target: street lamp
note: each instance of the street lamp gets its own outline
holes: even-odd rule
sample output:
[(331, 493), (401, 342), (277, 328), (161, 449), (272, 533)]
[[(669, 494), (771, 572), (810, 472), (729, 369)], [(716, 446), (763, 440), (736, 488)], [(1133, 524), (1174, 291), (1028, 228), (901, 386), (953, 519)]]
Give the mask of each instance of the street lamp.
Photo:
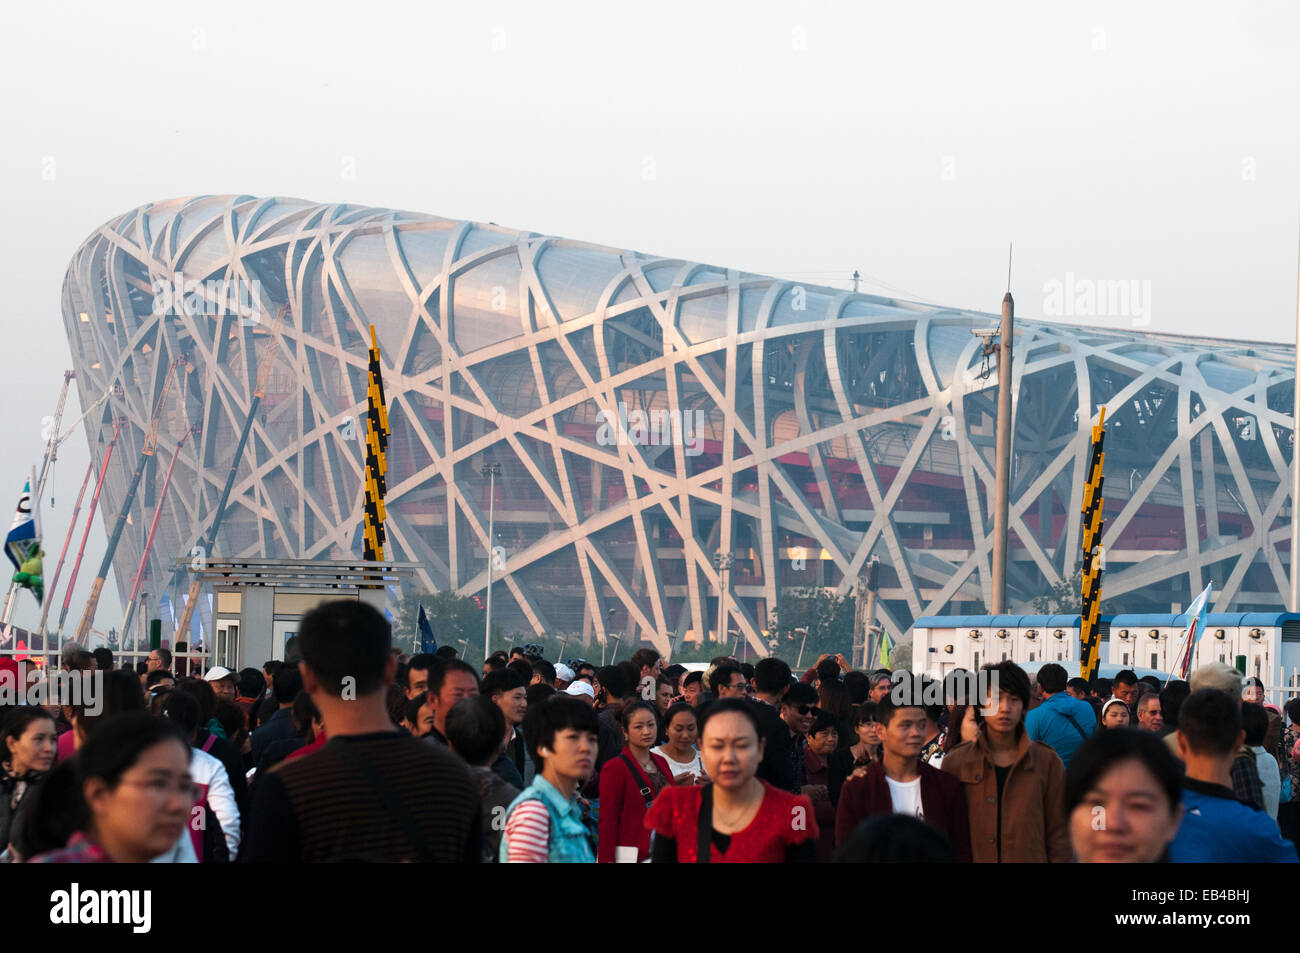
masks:
[(481, 476), (487, 477), (490, 481), (489, 522), (487, 545), (488, 571), (485, 616), (485, 665), (490, 653), (492, 580), (494, 553), (494, 512), (495, 492), (494, 487), (495, 477), (501, 473), (500, 464), (493, 462), (484, 464), (479, 471)]
[(609, 640), (612, 636), (612, 628), (616, 611), (614, 607), (608, 608), (608, 623), (605, 638), (602, 643), (601, 667), (606, 666), (606, 652)]
[(732, 566), (734, 559), (733, 553), (714, 553), (713, 562), (719, 573), (719, 604), (717, 638), (721, 643), (726, 640), (726, 631), (724, 627), (726, 619), (726, 600), (727, 592), (726, 577)]

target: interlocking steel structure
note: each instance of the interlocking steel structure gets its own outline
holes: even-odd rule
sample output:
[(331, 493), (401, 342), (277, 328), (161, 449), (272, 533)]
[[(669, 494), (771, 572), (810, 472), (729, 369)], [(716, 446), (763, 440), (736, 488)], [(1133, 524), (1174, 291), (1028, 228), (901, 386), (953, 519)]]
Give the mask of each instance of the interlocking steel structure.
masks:
[[(182, 354), (190, 364), (116, 558), (119, 591), (128, 588), (155, 505), (159, 474), (191, 425), (203, 427), (182, 453), (152, 554), (146, 591), (177, 596), (176, 560), (195, 551), (232, 464), (240, 469), (213, 555), (333, 559), (361, 553), (368, 324), (378, 331), (390, 420), (387, 526), (391, 559), (418, 561), (421, 588), (481, 594), (493, 559), (499, 621), (507, 631), (650, 641), (663, 650), (684, 640), (744, 638), (757, 653), (769, 650), (768, 621), (782, 594), (812, 586), (849, 594), (875, 554), (882, 561), (878, 616), (895, 636), (924, 614), (980, 611), (989, 601), (996, 373), (982, 376), (978, 329), (996, 325), (997, 316), (823, 287), (488, 225), (391, 210), (244, 195), (167, 200), (131, 211), (98, 228), (73, 256), (61, 301), (83, 405), (119, 380), (126, 391), (91, 422), (91, 450), (99, 461), (116, 414), (130, 421), (106, 481), (104, 519), (115, 516), (164, 378)], [(1169, 611), (1215, 580), (1215, 611), (1280, 609), (1286, 588), (1294, 349), (1287, 346), (1063, 324), (1017, 319), (1008, 602), (1016, 612), (1078, 569), (1081, 502), (1091, 426), (1107, 406), (1104, 598), (1129, 611)], [(231, 459), (263, 361), (275, 362), (242, 460)], [(496, 462), (495, 539), (488, 539), (486, 462)]]

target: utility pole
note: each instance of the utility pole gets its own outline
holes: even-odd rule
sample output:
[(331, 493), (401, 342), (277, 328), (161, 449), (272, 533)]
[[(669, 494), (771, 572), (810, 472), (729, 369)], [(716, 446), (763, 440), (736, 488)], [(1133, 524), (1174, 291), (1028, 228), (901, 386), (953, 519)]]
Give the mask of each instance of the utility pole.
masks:
[(852, 274), (853, 288), (853, 292), (858, 294), (859, 288), (860, 273), (856, 268)]
[(874, 556), (865, 571), (859, 576), (855, 606), (855, 618), (852, 663), (855, 668), (865, 669), (872, 654), (875, 643), (875, 618), (879, 573), (879, 560)]
[(1009, 491), (1012, 433), (1012, 374), (1014, 323), (1014, 303), (1009, 288), (1002, 301), (1001, 324), (999, 331), (998, 372), (998, 406), (996, 428), (996, 463), (993, 516), (992, 597), (990, 611), (992, 615), (1006, 614), (1006, 577), (1009, 511)]
[(491, 652), (490, 648), (493, 565), (495, 556), (494, 536), (494, 528), (495, 476), (500, 475), (500, 465), (496, 462), (484, 464), (479, 474), (490, 479), (489, 519), (488, 536), (487, 544), (488, 572), (485, 617), (485, 651), (484, 658), (485, 664)]

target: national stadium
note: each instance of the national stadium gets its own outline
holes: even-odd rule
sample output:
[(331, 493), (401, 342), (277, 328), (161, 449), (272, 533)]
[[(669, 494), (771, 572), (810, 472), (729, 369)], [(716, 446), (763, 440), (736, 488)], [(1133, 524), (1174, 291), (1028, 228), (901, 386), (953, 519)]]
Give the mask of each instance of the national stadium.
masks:
[[(391, 430), (387, 487), (388, 557), (418, 563), (420, 589), (483, 595), (493, 563), (494, 620), (511, 632), (649, 641), (659, 648), (738, 635), (766, 655), (768, 618), (784, 592), (816, 586), (847, 594), (875, 556), (881, 563), (879, 621), (898, 635), (923, 616), (983, 612), (989, 603), (997, 373), (986, 374), (976, 330), (996, 326), (995, 315), (799, 283), (716, 266), (433, 215), (281, 198), (214, 196), (149, 203), (103, 224), (75, 252), (62, 289), (62, 310), (83, 407), (119, 383), (123, 391), (86, 423), (96, 468), (123, 419), (99, 508), (106, 524), (117, 517), (156, 409), (159, 435), (113, 565), (125, 601), (157, 506), (163, 508), (144, 574), (162, 617), (175, 619), (189, 579), (175, 567), (198, 547), (232, 465), (237, 479), (213, 550), (223, 558), (335, 559), (360, 555), (369, 325), (377, 330)], [(1281, 345), (1062, 324), (1016, 316), (1007, 601), (1013, 612), (1072, 576), (1080, 561), (1079, 516), (1091, 425), (1106, 406), (1104, 595), (1130, 612), (1179, 612), (1211, 580), (1216, 612), (1281, 610), (1288, 580), (1294, 348)], [(242, 455), (233, 454), (260, 382), (262, 393)], [(499, 464), (493, 500), (481, 467)], [(162, 495), (163, 471), (176, 457), (174, 481)]]

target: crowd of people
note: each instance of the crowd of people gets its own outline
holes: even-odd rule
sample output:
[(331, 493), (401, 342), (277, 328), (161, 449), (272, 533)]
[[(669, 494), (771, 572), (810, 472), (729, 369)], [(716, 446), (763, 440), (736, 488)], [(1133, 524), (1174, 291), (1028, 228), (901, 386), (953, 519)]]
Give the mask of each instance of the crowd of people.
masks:
[(1113, 680), (1070, 679), (1059, 664), (1043, 664), (1032, 677), (1011, 661), (984, 666), (989, 692), (975, 699), (959, 689), (971, 673), (953, 672), (940, 684), (903, 673), (853, 671), (842, 656), (825, 657), (801, 674), (773, 656), (750, 665), (719, 656), (703, 672), (669, 664), (650, 647), (615, 665), (546, 660), (537, 645), (497, 653), (475, 668), (449, 648), (407, 656), (393, 649), (389, 622), (364, 602), (328, 602), (305, 616), (282, 661), (234, 673), (221, 666), (190, 675), (166, 649), (154, 650), (139, 671), (115, 667), (112, 652), (68, 646), (59, 661), (67, 672), (95, 672), (100, 690), (94, 705), (13, 705), (0, 714), (0, 859), (6, 862), (738, 862), (1298, 862), (1293, 830), (1300, 799), (1300, 697), (1277, 709), (1266, 703), (1264, 685), (1218, 663), (1166, 684), (1122, 670)]

